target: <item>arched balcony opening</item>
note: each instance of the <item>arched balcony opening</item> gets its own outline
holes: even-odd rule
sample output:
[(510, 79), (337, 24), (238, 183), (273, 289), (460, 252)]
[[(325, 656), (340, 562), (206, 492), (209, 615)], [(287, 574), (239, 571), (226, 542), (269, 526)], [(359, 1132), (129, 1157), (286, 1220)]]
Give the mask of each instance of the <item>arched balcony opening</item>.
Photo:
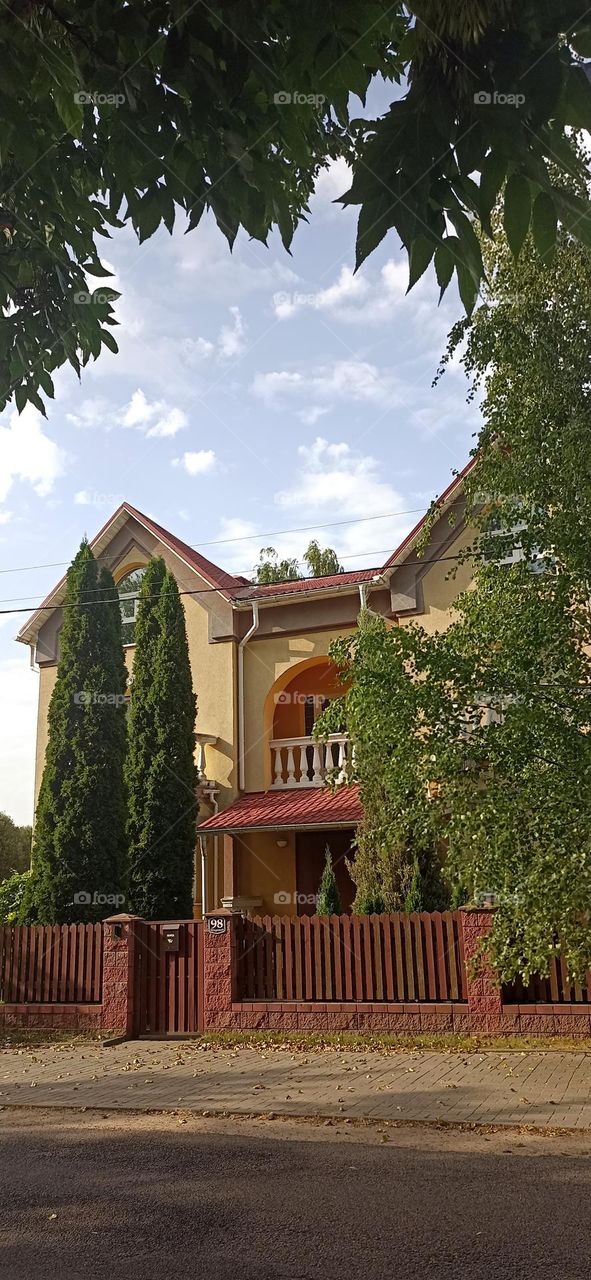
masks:
[(272, 689), (270, 750), (271, 762), (271, 785), (273, 789), (302, 787), (322, 787), (332, 777), (341, 782), (346, 778), (350, 747), (345, 733), (335, 733), (320, 741), (314, 735), (314, 724), (330, 701), (342, 696), (344, 688), (336, 668), (327, 657), (305, 661), (278, 679)]

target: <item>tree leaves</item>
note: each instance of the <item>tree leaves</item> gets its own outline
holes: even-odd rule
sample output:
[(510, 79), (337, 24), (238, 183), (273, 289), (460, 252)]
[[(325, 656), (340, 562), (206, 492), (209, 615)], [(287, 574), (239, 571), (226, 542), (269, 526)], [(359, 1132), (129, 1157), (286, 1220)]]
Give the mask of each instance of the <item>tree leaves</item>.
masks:
[(518, 256), (529, 229), (531, 214), (531, 191), (529, 181), (521, 173), (514, 173), (509, 178), (505, 187), (504, 204), (504, 228), (508, 243), (514, 256)]
[(557, 211), (552, 197), (547, 192), (540, 192), (534, 202), (532, 214), (532, 230), (534, 243), (542, 261), (546, 265), (550, 262), (555, 248), (557, 228)]
[[(57, 20), (52, 7), (36, 6), (34, 31), (0, 6), (0, 38), (7, 49), (0, 92), (0, 152), (6, 191), (0, 217), (1, 296), (4, 302), (0, 410), (20, 385), (20, 404), (65, 360), (77, 370), (102, 350), (98, 317), (72, 300), (87, 288), (85, 272), (96, 259), (96, 237), (130, 221), (142, 243), (184, 215), (191, 230), (209, 208), (231, 247), (240, 229), (264, 243), (277, 225), (287, 251), (299, 221), (306, 217), (318, 170), (342, 156), (352, 167), (352, 184), (342, 203), (359, 205), (356, 259), (358, 267), (393, 228), (408, 254), (411, 288), (434, 263), (441, 290), (448, 287), (455, 272), (465, 308), (472, 307), (483, 274), (473, 219), (490, 232), (490, 215), (507, 174), (507, 234), (517, 253), (529, 226), (527, 190), (536, 209), (534, 235), (544, 254), (550, 251), (551, 211), (545, 192), (574, 236), (590, 239), (584, 165), (574, 157), (567, 128), (591, 127), (591, 87), (573, 51), (588, 47), (589, 25), (563, 40), (573, 21), (560, 4), (516, 6), (510, 30), (491, 5), (477, 33), (470, 19), (442, 5), (434, 16), (435, 37), (403, 7), (339, 2), (261, 5), (254, 0), (223, 6), (214, 2), (181, 13), (167, 0), (144, 6), (121, 6), (118, 0), (72, 0), (67, 23)], [(349, 119), (349, 95), (362, 95), (374, 75), (399, 82), (404, 71), (408, 88), (378, 120)], [(576, 211), (558, 189), (568, 174), (578, 179), (581, 208)], [(435, 251), (444, 239), (454, 239), (452, 275), (447, 254)]]

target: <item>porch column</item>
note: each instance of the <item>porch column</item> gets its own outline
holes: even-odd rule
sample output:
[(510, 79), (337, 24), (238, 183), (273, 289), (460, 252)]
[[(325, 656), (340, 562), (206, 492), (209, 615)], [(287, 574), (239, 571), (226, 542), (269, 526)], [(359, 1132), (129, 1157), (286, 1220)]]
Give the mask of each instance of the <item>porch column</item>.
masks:
[(237, 891), (236, 857), (235, 842), (234, 836), (229, 833), (225, 833), (223, 837), (223, 859), (224, 873), (223, 896), (226, 900), (234, 897)]

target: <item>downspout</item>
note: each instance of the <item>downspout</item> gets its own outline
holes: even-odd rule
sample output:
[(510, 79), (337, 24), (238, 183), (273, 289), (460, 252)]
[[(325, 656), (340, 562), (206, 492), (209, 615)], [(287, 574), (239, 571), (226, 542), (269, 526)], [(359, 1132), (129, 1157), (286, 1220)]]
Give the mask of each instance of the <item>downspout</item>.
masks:
[(207, 900), (207, 864), (206, 839), (201, 835), (199, 839), (201, 854), (201, 896), (202, 918), (204, 917), (208, 909)]
[[(217, 910), (219, 905), (219, 837), (216, 832), (213, 839), (214, 859), (214, 910)], [(219, 812), (219, 803), (216, 797), (212, 800), (214, 815)]]
[(382, 580), (381, 575), (376, 575), (369, 581), (359, 583), (360, 608), (376, 616), (381, 616), (375, 610), (371, 609), (367, 602), (367, 593), (370, 588), (378, 585)]
[(244, 771), (245, 724), (244, 705), (244, 651), (247, 643), (259, 628), (259, 608), (258, 603), (253, 601), (252, 606), (252, 623), (248, 631), (239, 643), (238, 652), (238, 703), (239, 723), (238, 762), (239, 790), (244, 791)]

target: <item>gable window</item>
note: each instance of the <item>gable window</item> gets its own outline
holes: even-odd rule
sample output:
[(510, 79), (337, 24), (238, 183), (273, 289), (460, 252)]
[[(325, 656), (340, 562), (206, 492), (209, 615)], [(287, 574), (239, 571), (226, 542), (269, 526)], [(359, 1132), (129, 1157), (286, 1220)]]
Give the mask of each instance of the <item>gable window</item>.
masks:
[(137, 615), (139, 592), (145, 571), (145, 566), (134, 570), (125, 575), (117, 584), (117, 589), (119, 597), (122, 627), (122, 639), (124, 645), (130, 645), (135, 643), (135, 627)]

